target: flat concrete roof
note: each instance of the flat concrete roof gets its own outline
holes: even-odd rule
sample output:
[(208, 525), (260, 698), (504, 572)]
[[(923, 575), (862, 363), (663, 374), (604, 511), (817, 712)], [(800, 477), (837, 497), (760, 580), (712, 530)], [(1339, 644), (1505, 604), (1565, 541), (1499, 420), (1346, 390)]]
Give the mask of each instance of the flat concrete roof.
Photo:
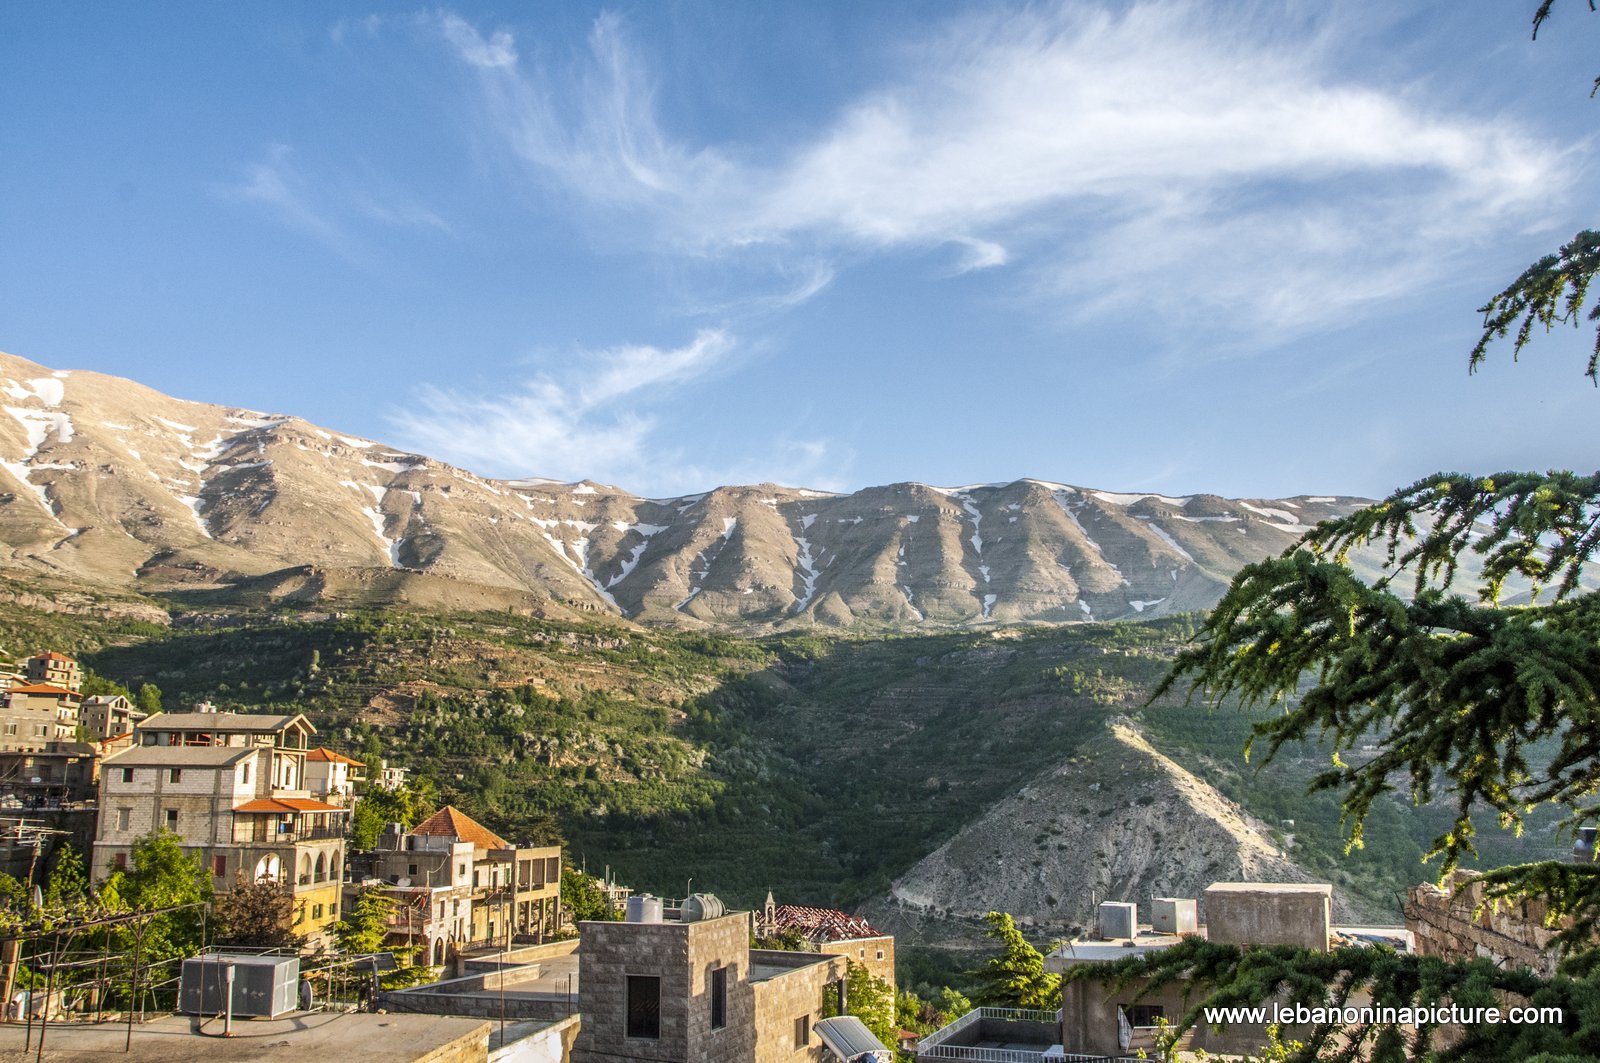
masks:
[[(170, 1063), (174, 1060), (227, 1063), (276, 1059), (285, 1063), (312, 1058), (337, 1060), (341, 1063), (410, 1063), (428, 1058), (444, 1049), (477, 1044), (484, 1047), (466, 1056), (486, 1059), (491, 1024), (485, 1020), (415, 1014), (298, 1012), (276, 1020), (235, 1019), (232, 1038), (223, 1038), (221, 1019), (202, 1019), (174, 1014), (134, 1026), (130, 1053), (123, 1052), (128, 1027), (119, 1023), (81, 1024), (51, 1024), (45, 1033), (45, 1057), (52, 1060), (81, 1061), (121, 1060), (130, 1063)], [(34, 1051), (24, 1052), (25, 1028), (21, 1023), (0, 1023), (0, 1063), (20, 1063), (34, 1058)], [(37, 1022), (33, 1029), (33, 1050), (38, 1050), (40, 1032)]]
[(1080, 939), (1064, 943), (1050, 953), (1048, 959), (1053, 960), (1060, 966), (1086, 962), (1108, 962), (1159, 951), (1175, 946), (1184, 939), (1183, 935), (1153, 933), (1147, 929), (1142, 929), (1134, 939)]

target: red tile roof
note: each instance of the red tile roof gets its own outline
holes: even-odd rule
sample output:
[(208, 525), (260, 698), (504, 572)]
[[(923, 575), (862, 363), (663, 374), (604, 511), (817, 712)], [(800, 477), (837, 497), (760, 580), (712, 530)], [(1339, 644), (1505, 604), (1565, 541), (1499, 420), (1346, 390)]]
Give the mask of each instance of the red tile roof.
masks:
[(797, 929), (808, 939), (817, 942), (829, 942), (885, 936), (862, 917), (850, 915), (839, 910), (795, 905), (779, 905), (774, 908), (774, 924), (777, 931)]
[(319, 801), (299, 798), (267, 798), (253, 800), (234, 807), (233, 811), (237, 813), (281, 813), (345, 811), (341, 807)]
[(359, 767), (364, 766), (363, 762), (357, 761), (322, 747), (309, 750), (305, 758), (309, 761), (340, 763)]
[(490, 850), (511, 848), (510, 843), (452, 806), (446, 806), (411, 829), (411, 834), (454, 838), (460, 841), (470, 841), (477, 847)]
[(40, 694), (60, 696), (82, 697), (78, 692), (50, 684), (38, 683), (40, 684), (31, 684), (15, 685), (10, 688), (11, 693)]
[(43, 653), (36, 655), (35, 659), (57, 660), (66, 661), (70, 663), (75, 663), (72, 658), (55, 651), (47, 651)]

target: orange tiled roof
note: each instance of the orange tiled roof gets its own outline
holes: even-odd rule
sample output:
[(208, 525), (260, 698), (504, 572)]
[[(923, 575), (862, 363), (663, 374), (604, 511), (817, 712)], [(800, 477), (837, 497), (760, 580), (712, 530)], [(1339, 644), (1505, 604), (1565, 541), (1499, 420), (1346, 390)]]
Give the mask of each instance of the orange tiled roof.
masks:
[(12, 686), (9, 690), (13, 693), (36, 694), (44, 694), (60, 696), (82, 697), (78, 693), (65, 688), (50, 684), (39, 683)]
[(315, 800), (299, 798), (268, 798), (252, 800), (234, 808), (235, 813), (281, 813), (345, 811), (340, 807)]
[(357, 761), (325, 748), (319, 747), (308, 751), (305, 758), (309, 761), (340, 763), (359, 767), (364, 766), (363, 762)]
[(73, 659), (65, 655), (55, 651), (47, 651), (44, 653), (37, 655), (35, 659), (57, 660), (73, 662)]
[(411, 829), (411, 834), (455, 838), (460, 841), (469, 841), (478, 847), (486, 849), (510, 849), (511, 845), (499, 836), (452, 806), (446, 806)]

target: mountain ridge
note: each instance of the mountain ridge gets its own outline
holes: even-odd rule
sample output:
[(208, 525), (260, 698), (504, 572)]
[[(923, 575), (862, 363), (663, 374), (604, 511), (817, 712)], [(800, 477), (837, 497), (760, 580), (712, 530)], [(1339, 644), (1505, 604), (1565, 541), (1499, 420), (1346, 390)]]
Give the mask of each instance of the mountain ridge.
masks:
[[(250, 597), (266, 602), (470, 599), (474, 586), (498, 604), (556, 615), (603, 613), (648, 624), (770, 630), (814, 624), (840, 628), (916, 630), (1138, 618), (1208, 608), (1244, 563), (1281, 552), (1317, 521), (1349, 512), (1366, 500), (1325, 494), (1261, 500), (1106, 491), (1039, 479), (943, 488), (909, 481), (838, 493), (766, 484), (725, 486), (673, 498), (646, 498), (589, 479), (567, 484), (538, 477), (500, 480), (294, 417), (174, 398), (132, 381), (91, 372), (58, 370), (0, 353), (0, 483), (0, 563), (128, 590)], [(305, 576), (307, 568), (340, 574), (335, 592)]]

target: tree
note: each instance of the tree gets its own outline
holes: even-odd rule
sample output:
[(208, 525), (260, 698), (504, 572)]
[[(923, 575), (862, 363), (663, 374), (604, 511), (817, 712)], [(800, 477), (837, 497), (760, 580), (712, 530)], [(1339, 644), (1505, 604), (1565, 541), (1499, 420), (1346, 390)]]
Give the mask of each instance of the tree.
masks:
[[(1475, 850), (1476, 813), (1492, 813), (1503, 829), (1520, 830), (1528, 813), (1541, 803), (1558, 806), (1568, 828), (1596, 819), (1600, 806), (1600, 593), (1583, 587), (1584, 566), (1600, 552), (1600, 473), (1433, 474), (1360, 512), (1319, 525), (1283, 556), (1243, 568), (1190, 647), (1181, 654), (1155, 696), (1184, 683), (1216, 705), (1228, 699), (1281, 710), (1254, 727), (1269, 763), (1286, 743), (1316, 738), (1332, 745), (1332, 765), (1313, 780), (1312, 789), (1339, 792), (1351, 847), (1361, 846), (1363, 825), (1376, 803), (1397, 790), (1417, 804), (1442, 798), (1452, 806), (1453, 822), (1429, 848), (1444, 877)], [(1192, 939), (1168, 951), (1100, 968), (1082, 964), (1068, 976), (1156, 986), (1179, 981), (1197, 990), (1176, 1031), (1192, 1026), (1205, 1007), (1254, 1004), (1276, 994), (1315, 1007), (1367, 995), (1375, 1006), (1534, 1004), (1562, 1009), (1561, 1023), (1469, 1025), (1445, 1043), (1427, 1023), (1410, 1033), (1392, 1025), (1321, 1024), (1304, 1043), (1271, 1046), (1278, 1058), (1360, 1060), (1560, 1060), (1600, 1058), (1600, 1033), (1590, 1017), (1600, 1011), (1600, 864), (1547, 861), (1482, 874), (1491, 902), (1539, 896), (1564, 927), (1556, 939), (1564, 959), (1550, 980), (1478, 960), (1454, 963), (1369, 948), (1313, 953), (1282, 947), (1240, 949)], [(1475, 370), (1493, 343), (1513, 333), (1513, 355), (1519, 355), (1537, 325), (1578, 324), (1600, 261), (1600, 234), (1587, 231), (1532, 266), (1482, 308), (1485, 330), (1467, 359)], [(1370, 585), (1357, 578), (1348, 562), (1354, 550), (1382, 552), (1384, 574)], [(1352, 765), (1339, 755), (1359, 744), (1376, 744), (1378, 756)], [(1599, 333), (1586, 375), (1600, 384)], [(1535, 35), (1555, 4), (1544, 0), (1534, 14)], [(1461, 585), (1476, 567), (1476, 590)]]
[(351, 847), (358, 850), (375, 848), (383, 830), (389, 823), (398, 823), (407, 830), (437, 809), (438, 801), (437, 791), (425, 779), (416, 783), (394, 790), (372, 787), (357, 801), (351, 820)]
[(617, 916), (598, 879), (567, 865), (563, 862), (560, 889), (561, 904), (574, 922), (590, 920), (601, 921), (615, 920)]
[(1001, 952), (971, 974), (979, 984), (971, 999), (979, 1005), (1000, 1007), (1054, 1010), (1060, 1006), (1060, 975), (1044, 972), (1042, 954), (1022, 936), (1009, 913), (991, 911), (984, 916), (988, 926), (986, 934), (1000, 943)]
[[(208, 871), (194, 858), (184, 852), (176, 835), (164, 829), (133, 842), (129, 869), (114, 871), (100, 888), (100, 901), (107, 909), (139, 911), (186, 905), (208, 904), (213, 898), (212, 880)], [(153, 917), (143, 936), (143, 952), (150, 961), (193, 955), (204, 945), (205, 917), (200, 907)], [(118, 947), (131, 953), (134, 935), (125, 928), (116, 932)]]
[(163, 711), (162, 706), (162, 693), (159, 687), (150, 683), (143, 683), (137, 693), (135, 701), (136, 707), (141, 711), (149, 715), (154, 715)]
[(278, 882), (263, 878), (251, 882), (239, 871), (230, 891), (218, 899), (215, 906), (216, 927), (215, 940), (220, 944), (257, 948), (281, 949), (299, 951), (303, 938), (293, 932), (295, 905), (292, 891), (286, 882)]
[[(896, 995), (887, 982), (873, 977), (865, 966), (848, 959), (845, 983), (845, 1013), (858, 1018), (886, 1047), (893, 1048), (898, 1044), (898, 1027), (896, 1021)], [(838, 1015), (837, 1003), (830, 1000), (826, 1011), (829, 1016)]]
[(340, 953), (359, 955), (382, 951), (387, 933), (388, 921), (395, 904), (381, 887), (368, 887), (359, 893), (356, 900), (332, 930)]

